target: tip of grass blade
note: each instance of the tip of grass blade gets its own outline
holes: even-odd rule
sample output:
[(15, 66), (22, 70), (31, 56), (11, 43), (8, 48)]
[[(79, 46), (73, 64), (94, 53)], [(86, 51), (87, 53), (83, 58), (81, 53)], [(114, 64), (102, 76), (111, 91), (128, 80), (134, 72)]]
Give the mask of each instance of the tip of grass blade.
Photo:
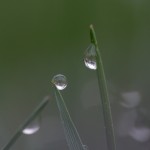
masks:
[(90, 27), (90, 35), (91, 43), (93, 43), (96, 47), (97, 45), (97, 41), (94, 28), (93, 24), (91, 24)]
[(90, 24), (90, 29), (94, 28), (93, 27), (93, 24)]

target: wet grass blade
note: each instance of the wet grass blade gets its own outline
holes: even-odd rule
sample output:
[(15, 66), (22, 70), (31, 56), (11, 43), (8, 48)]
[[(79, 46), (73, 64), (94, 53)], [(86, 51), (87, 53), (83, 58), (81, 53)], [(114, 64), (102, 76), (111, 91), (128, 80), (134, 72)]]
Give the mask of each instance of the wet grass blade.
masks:
[(58, 89), (54, 87), (54, 91), (56, 100), (60, 115), (61, 121), (63, 125), (64, 131), (68, 146), (70, 150), (85, 150), (85, 147), (82, 142), (78, 132), (71, 118), (65, 103), (63, 98), (60, 92), (60, 91), (56, 90)]
[(108, 150), (116, 150), (116, 147), (115, 138), (113, 124), (111, 109), (109, 99), (108, 93), (106, 80), (104, 70), (103, 64), (101, 56), (100, 49), (99, 50), (98, 45), (95, 32), (93, 26), (94, 25), (90, 25), (90, 32), (91, 44), (92, 42), (95, 46), (96, 50), (96, 57), (97, 69), (98, 85), (99, 83), (100, 94), (102, 102), (102, 106), (104, 118), (104, 122), (105, 126), (107, 142)]
[(1, 150), (8, 150), (15, 144), (17, 140), (22, 134), (22, 130), (28, 126), (37, 116), (38, 114), (39, 116), (39, 114), (45, 107), (45, 105), (46, 107), (49, 101), (49, 96), (47, 96), (47, 98), (46, 96), (38, 106), (27, 119), (18, 129), (15, 133), (10, 139), (8, 142)]

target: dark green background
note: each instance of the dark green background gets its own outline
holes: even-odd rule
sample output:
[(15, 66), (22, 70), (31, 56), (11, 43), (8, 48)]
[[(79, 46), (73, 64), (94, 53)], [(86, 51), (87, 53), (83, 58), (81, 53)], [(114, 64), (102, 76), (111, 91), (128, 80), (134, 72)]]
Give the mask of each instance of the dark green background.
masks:
[[(85, 144), (88, 144), (90, 150), (106, 149), (105, 142), (105, 137), (102, 113), (97, 101), (99, 97), (96, 79), (96, 73), (84, 67), (83, 58), (84, 51), (90, 43), (89, 32), (89, 24), (94, 24), (101, 51), (107, 78), (110, 83), (109, 87), (110, 93), (115, 90), (112, 97), (116, 97), (112, 100), (113, 118), (117, 125), (118, 114), (127, 111), (118, 104), (120, 92), (129, 91), (136, 91), (140, 92), (141, 98), (141, 104), (145, 109), (149, 109), (149, 85), (150, 67), (149, 69), (150, 29), (150, 1), (146, 0), (91, 0), (84, 1), (78, 0), (74, 1), (64, 0), (21, 0), (23, 1), (15, 0), (7, 1), (2, 0), (0, 3), (0, 147), (8, 141), (10, 137), (18, 127), (27, 117), (41, 100), (48, 94), (53, 95), (50, 83), (51, 79), (55, 74), (60, 73), (64, 74), (68, 79), (68, 86), (66, 90), (62, 92), (73, 119)], [(42, 116), (43, 120), (40, 131), (34, 135), (21, 137), (13, 148), (15, 150), (42, 150), (60, 150), (68, 149), (65, 140), (60, 122), (55, 100), (51, 98), (51, 104), (47, 107)], [(121, 138), (116, 134), (118, 147), (120, 149), (143, 149), (143, 145), (135, 141), (129, 137)]]

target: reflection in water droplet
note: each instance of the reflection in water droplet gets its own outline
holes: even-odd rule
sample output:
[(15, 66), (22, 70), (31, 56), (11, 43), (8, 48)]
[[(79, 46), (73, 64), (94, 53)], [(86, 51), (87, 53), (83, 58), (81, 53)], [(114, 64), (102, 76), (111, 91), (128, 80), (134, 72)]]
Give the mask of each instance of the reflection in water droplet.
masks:
[(89, 150), (88, 146), (87, 145), (83, 145), (84, 150)]
[(97, 69), (96, 58), (96, 50), (95, 45), (91, 43), (85, 52), (84, 61), (86, 67), (90, 69), (95, 70)]
[(55, 75), (52, 80), (52, 83), (55, 84), (55, 85), (58, 90), (62, 90), (66, 88), (67, 86), (67, 79), (64, 75), (60, 74), (56, 75)]
[(40, 128), (40, 123), (38, 119), (35, 120), (24, 129), (22, 131), (23, 135), (24, 134), (30, 135), (36, 133)]

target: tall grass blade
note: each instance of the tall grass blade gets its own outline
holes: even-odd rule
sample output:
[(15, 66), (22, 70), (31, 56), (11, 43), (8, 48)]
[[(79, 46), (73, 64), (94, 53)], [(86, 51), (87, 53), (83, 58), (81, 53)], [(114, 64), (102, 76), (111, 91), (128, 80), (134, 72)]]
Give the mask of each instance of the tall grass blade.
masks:
[(109, 99), (108, 93), (106, 80), (104, 70), (103, 64), (101, 56), (100, 49), (98, 47), (98, 43), (96, 37), (96, 36), (93, 25), (90, 25), (90, 32), (91, 44), (92, 42), (95, 46), (96, 50), (96, 57), (97, 69), (98, 85), (99, 83), (100, 94), (102, 102), (102, 106), (104, 118), (104, 122), (105, 126), (107, 142), (108, 150), (116, 150), (115, 136), (114, 133), (113, 123), (111, 109)]
[(56, 100), (60, 115), (61, 121), (63, 125), (64, 131), (68, 146), (70, 150), (85, 150), (85, 147), (82, 142), (78, 132), (71, 118), (65, 103), (63, 98), (59, 90), (58, 91), (56, 87), (54, 87), (54, 91)]
[(17, 140), (22, 134), (22, 130), (26, 128), (36, 117), (45, 107), (48, 103), (49, 101), (49, 96), (46, 96), (42, 101), (32, 113), (23, 124), (19, 127), (15, 133), (10, 139), (7, 144), (3, 147), (2, 148), (1, 150), (8, 150), (15, 144)]

